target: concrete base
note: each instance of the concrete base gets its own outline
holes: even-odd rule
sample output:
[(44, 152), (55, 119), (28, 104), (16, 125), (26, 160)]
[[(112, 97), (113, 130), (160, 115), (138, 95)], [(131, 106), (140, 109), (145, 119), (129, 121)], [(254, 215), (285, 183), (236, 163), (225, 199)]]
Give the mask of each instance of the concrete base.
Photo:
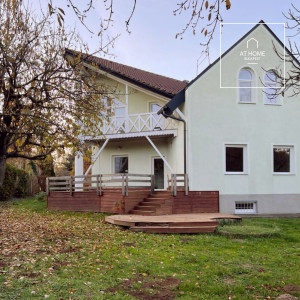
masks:
[(264, 194), (242, 195), (220, 195), (220, 212), (228, 214), (235, 214), (235, 203), (240, 201), (251, 202), (257, 202), (257, 215), (266, 214), (270, 214), (274, 215), (279, 214), (300, 214), (300, 194)]

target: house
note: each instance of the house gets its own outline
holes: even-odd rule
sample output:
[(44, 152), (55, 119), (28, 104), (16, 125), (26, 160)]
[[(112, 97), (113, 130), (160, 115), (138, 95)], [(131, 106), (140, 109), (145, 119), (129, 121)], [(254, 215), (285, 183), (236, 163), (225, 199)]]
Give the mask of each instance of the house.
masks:
[[(94, 162), (91, 168), (92, 174), (154, 174), (154, 190), (167, 190), (176, 180), (175, 174), (185, 174), (185, 189), (188, 181), (188, 189), (189, 197), (197, 197), (205, 194), (207, 203), (211, 200), (206, 192), (219, 193), (219, 211), (223, 213), (240, 214), (267, 214), (300, 213), (300, 160), (299, 156), (300, 136), (298, 130), (300, 123), (300, 96), (291, 97), (287, 92), (284, 96), (274, 92), (279, 88), (277, 76), (281, 72), (287, 73), (291, 68), (291, 62), (283, 62), (273, 49), (291, 56), (282, 43), (263, 21), (255, 26), (219, 58), (189, 83), (169, 78), (106, 60), (94, 57), (85, 58), (96, 64), (99, 80), (116, 88), (117, 92), (111, 101), (113, 114), (109, 122), (103, 125), (102, 135), (92, 141)], [(76, 160), (76, 175), (83, 175), (82, 157), (78, 156)]]

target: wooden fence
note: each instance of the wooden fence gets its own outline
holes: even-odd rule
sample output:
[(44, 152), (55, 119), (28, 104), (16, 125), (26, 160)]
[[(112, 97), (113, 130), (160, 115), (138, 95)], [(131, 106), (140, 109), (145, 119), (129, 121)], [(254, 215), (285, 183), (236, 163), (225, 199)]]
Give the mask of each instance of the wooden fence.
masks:
[[(144, 174), (118, 173), (120, 174), (106, 174), (90, 175), (70, 176), (52, 177), (48, 177), (46, 181), (46, 191), (48, 196), (52, 192), (69, 192), (71, 196), (74, 192), (81, 191), (88, 191), (95, 190), (98, 196), (102, 195), (103, 190), (108, 189), (121, 189), (123, 196), (128, 196), (128, 189), (149, 189), (150, 193), (154, 195), (154, 175)], [(178, 188), (184, 189), (186, 195), (188, 195), (188, 178), (187, 174), (172, 174), (170, 179), (167, 180), (170, 187), (171, 194), (176, 197)]]

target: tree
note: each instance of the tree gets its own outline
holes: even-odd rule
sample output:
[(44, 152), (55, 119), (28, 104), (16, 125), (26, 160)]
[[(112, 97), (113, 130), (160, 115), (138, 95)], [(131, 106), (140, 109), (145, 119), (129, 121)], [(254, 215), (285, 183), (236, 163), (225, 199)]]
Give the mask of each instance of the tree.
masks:
[[(96, 74), (91, 72), (89, 67), (81, 63), (81, 52), (71, 58), (65, 55), (65, 49), (79, 47), (83, 51), (89, 51), (74, 32), (67, 33), (63, 26), (55, 27), (48, 13), (35, 20), (31, 11), (23, 5), (21, 0), (2, 0), (0, 4), (0, 30), (1, 34), (0, 43), (0, 188), (2, 185), (5, 174), (6, 162), (8, 158), (20, 157), (32, 160), (42, 160), (55, 150), (63, 154), (66, 147), (73, 147), (77, 150), (84, 146), (81, 136), (99, 136), (101, 123), (106, 113), (100, 114), (107, 109), (101, 100), (103, 94), (114, 93), (102, 84), (96, 83)], [(109, 40), (99, 51), (107, 51), (113, 40)]]
[[(176, 1), (176, 5), (173, 11), (173, 15), (183, 15), (185, 12), (188, 16), (188, 21), (181, 31), (177, 33), (175, 37), (182, 39), (186, 31), (191, 29), (194, 35), (199, 32), (204, 40), (199, 43), (203, 46), (203, 50), (208, 56), (209, 46), (212, 40), (218, 24), (223, 21), (222, 15), (223, 7), (228, 11), (231, 7), (231, 0), (183, 0), (179, 2)], [(89, 0), (83, 1), (84, 9), (75, 4), (73, 0), (65, 0), (68, 7), (72, 9), (83, 26), (87, 27), (85, 21), (89, 13), (93, 8), (94, 0)], [(106, 16), (100, 23), (98, 35), (102, 35), (103, 31), (108, 29), (113, 20), (113, 16), (115, 8), (114, 0), (102, 0), (106, 11)], [(61, 1), (59, 5), (55, 5), (55, 0), (48, 0), (48, 8), (50, 15), (56, 15), (59, 23), (62, 25), (65, 15), (65, 11), (60, 7)], [(130, 32), (130, 23), (134, 14), (138, 0), (132, 0), (127, 2), (132, 6), (129, 16), (125, 20), (125, 26), (129, 34)]]

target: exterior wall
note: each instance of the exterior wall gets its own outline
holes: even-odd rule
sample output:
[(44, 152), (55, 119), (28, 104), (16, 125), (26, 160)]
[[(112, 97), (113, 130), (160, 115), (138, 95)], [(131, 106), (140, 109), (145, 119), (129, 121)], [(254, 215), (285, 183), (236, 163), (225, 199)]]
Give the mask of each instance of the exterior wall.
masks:
[[(209, 190), (220, 190), (220, 211), (226, 213), (234, 213), (234, 204), (236, 200), (242, 201), (251, 199), (257, 201), (258, 213), (269, 213), (300, 212), (300, 161), (299, 157), (300, 149), (300, 135), (298, 131), (300, 123), (300, 96), (289, 98), (287, 94), (282, 100), (282, 105), (264, 105), (264, 94), (261, 89), (253, 89), (255, 104), (244, 104), (238, 103), (238, 89), (234, 88), (220, 89), (220, 61), (186, 89), (188, 129), (188, 169), (190, 180), (190, 190), (194, 191)], [(238, 175), (225, 175), (225, 144), (247, 144), (248, 174)], [(294, 164), (295, 170), (294, 174), (286, 175), (273, 174), (273, 145), (293, 145), (295, 157)], [(222, 60), (222, 86), (236, 86), (238, 73), (241, 68), (239, 57), (240, 51), (245, 50), (245, 40), (228, 53)], [(264, 48), (268, 55), (263, 62), (266, 70), (275, 68), (281, 63), (273, 50), (272, 37), (264, 27), (260, 26), (245, 39), (248, 40), (252, 37), (264, 42)], [(264, 77), (264, 71), (259, 64), (251, 66), (256, 76), (256, 84), (262, 86), (260, 79)], [(276, 49), (282, 49), (278, 42), (273, 39)]]
[[(159, 157), (157, 153), (145, 138), (143, 139), (124, 140), (114, 141), (109, 141), (105, 149), (101, 153), (99, 157), (95, 163), (92, 169), (92, 174), (110, 174), (114, 173), (113, 166), (113, 160), (114, 156), (128, 156), (128, 163), (129, 173), (140, 174), (153, 174), (152, 165), (152, 159), (155, 157)], [(173, 166), (172, 162), (171, 162), (169, 153), (173, 151), (169, 150), (174, 147), (172, 143), (173, 139), (170, 143), (164, 139), (155, 139), (153, 141), (158, 149), (164, 156), (169, 163)], [(170, 172), (165, 164), (164, 169), (164, 175), (165, 189), (167, 186), (167, 174), (170, 178)], [(94, 147), (93, 153), (95, 154), (99, 151), (99, 147)]]
[[(93, 166), (92, 170), (92, 174), (109, 174), (113, 173), (113, 157), (125, 155), (129, 157), (129, 173), (146, 174), (153, 174), (152, 161), (154, 157), (160, 157), (145, 138), (141, 138), (139, 139), (120, 139), (116, 141), (112, 139), (108, 143)], [(175, 173), (183, 173), (183, 167), (184, 163), (183, 154), (183, 124), (178, 121), (178, 133), (176, 137), (151, 138), (155, 145), (164, 156), (173, 169)], [(128, 115), (148, 113), (151, 111), (151, 103), (155, 103), (161, 106), (166, 104), (167, 100), (161, 99), (158, 95), (157, 97), (137, 89), (131, 86), (128, 86)], [(115, 90), (116, 95), (113, 97), (126, 105), (126, 89), (125, 84), (111, 79), (103, 75), (99, 76), (99, 82), (103, 83)], [(171, 172), (165, 164), (164, 166), (164, 176), (165, 188), (167, 188), (167, 174), (170, 177)], [(99, 150), (99, 147), (93, 147), (93, 155), (96, 155)], [(118, 139), (118, 133), (114, 136)]]

